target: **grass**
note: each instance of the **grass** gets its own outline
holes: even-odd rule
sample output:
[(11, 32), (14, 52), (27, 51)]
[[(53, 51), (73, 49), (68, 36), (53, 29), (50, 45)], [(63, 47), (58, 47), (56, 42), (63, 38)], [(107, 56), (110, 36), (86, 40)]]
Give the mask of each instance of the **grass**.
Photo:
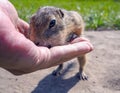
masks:
[(92, 30), (109, 29), (120, 30), (120, 0), (10, 0), (16, 8), (20, 17), (25, 20), (28, 21), (29, 21), (30, 16), (34, 13), (35, 13), (38, 8), (42, 6), (56, 6), (62, 8), (64, 8), (68, 10), (74, 10), (79, 12), (82, 16), (86, 24), (86, 30)]

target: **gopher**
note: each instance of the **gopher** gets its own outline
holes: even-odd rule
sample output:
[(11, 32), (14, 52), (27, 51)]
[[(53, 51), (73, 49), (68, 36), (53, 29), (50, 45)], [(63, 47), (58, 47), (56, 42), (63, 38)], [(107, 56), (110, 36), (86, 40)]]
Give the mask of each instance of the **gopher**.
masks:
[[(58, 46), (68, 44), (74, 39), (77, 37), (81, 36), (84, 29), (84, 23), (82, 18), (77, 12), (73, 11), (68, 11), (64, 9), (59, 8), (51, 6), (47, 6), (39, 8), (37, 12), (30, 18), (30, 40), (31, 40), (38, 46), (44, 46), (50, 48), (54, 46)], [(83, 72), (86, 61), (85, 55), (81, 56), (80, 56), (77, 58), (80, 65), (79, 67), (79, 71), (78, 73), (79, 79), (87, 80), (88, 77), (86, 76), (84, 72)], [(53, 72), (53, 75), (59, 76), (58, 75), (62, 74), (63, 64), (60, 64), (58, 68)]]

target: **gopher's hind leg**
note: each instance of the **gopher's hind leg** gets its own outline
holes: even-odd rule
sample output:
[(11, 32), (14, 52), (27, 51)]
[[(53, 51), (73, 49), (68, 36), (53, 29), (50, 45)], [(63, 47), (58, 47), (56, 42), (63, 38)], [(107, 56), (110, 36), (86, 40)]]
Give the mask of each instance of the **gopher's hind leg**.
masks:
[(56, 70), (52, 72), (54, 73), (51, 73), (55, 76), (60, 76), (62, 74), (63, 70), (63, 64), (60, 64)]
[(78, 57), (79, 67), (79, 71), (77, 75), (80, 80), (82, 79), (83, 80), (87, 80), (88, 78), (88, 77), (84, 72), (84, 68), (86, 61), (86, 59), (85, 54), (84, 56)]

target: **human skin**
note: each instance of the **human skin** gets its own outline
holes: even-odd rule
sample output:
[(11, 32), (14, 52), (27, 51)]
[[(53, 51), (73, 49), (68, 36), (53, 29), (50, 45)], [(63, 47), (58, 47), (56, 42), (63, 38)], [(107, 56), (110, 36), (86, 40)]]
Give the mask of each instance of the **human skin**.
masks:
[(80, 55), (82, 56), (83, 55), (93, 50), (93, 47), (91, 43), (87, 39), (83, 38), (77, 38), (70, 43), (72, 44), (61, 46), (57, 46), (50, 49), (43, 47), (37, 46), (27, 38), (29, 26), (27, 23), (19, 18), (16, 10), (12, 4), (9, 1), (5, 0), (0, 0), (0, 41), (0, 67), (1, 67), (7, 70), (16, 75), (20, 75), (23, 74), (28, 73), (42, 69), (48, 68), (54, 66), (55, 66), (64, 62)]

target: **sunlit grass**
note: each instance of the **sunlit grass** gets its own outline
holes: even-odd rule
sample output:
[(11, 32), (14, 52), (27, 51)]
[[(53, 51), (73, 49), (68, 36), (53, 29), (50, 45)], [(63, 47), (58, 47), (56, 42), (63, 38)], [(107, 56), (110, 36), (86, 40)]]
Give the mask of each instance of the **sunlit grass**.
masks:
[(17, 10), (20, 17), (23, 19), (27, 21), (29, 21), (30, 16), (34, 13), (35, 13), (38, 8), (42, 6), (54, 6), (67, 9), (68, 10), (74, 10), (79, 12), (82, 16), (83, 17), (86, 24), (86, 29), (92, 30), (109, 29), (119, 29), (120, 31), (120, 1), (118, 0), (9, 0), (13, 3)]

